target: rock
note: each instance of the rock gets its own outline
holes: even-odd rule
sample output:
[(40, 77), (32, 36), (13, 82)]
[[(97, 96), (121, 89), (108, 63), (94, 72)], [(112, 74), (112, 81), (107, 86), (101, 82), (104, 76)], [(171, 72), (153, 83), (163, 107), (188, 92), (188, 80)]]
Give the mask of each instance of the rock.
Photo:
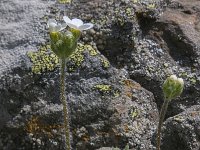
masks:
[(165, 123), (163, 130), (163, 142), (161, 148), (163, 150), (197, 150), (200, 148), (199, 139), (200, 120), (199, 115), (200, 106), (198, 105), (189, 108), (183, 112), (175, 116), (168, 118)]
[(33, 0), (26, 0), (22, 1), (18, 0), (7, 0), (9, 1), (2, 0), (0, 4), (0, 9), (1, 7), (0, 14), (1, 14), (0, 21), (0, 27), (1, 25), (0, 34), (0, 73), (1, 73), (9, 68), (13, 68), (10, 66), (16, 66), (21, 64), (23, 60), (21, 60), (21, 57), (31, 50), (36, 50), (37, 48), (40, 44), (45, 42), (44, 35), (44, 31), (46, 23), (45, 22), (45, 21), (41, 18), (48, 14), (47, 10), (50, 5), (53, 3), (49, 1)]
[[(162, 8), (166, 5), (161, 1), (121, 0), (117, 1), (111, 0), (106, 1), (98, 0), (93, 1), (85, 0), (74, 0), (72, 4), (59, 4), (54, 1), (35, 0), (23, 1), (10, 0), (0, 3), (1, 20), (0, 69), (0, 107), (1, 111), (0, 118), (0, 146), (3, 150), (26, 149), (56, 150), (63, 149), (63, 133), (62, 106), (59, 100), (59, 68), (58, 59), (50, 50), (45, 22), (50, 18), (60, 19), (64, 14), (72, 18), (76, 17), (95, 24), (94, 29), (83, 33), (76, 53), (72, 55), (67, 63), (66, 78), (66, 93), (71, 115), (71, 129), (73, 137), (73, 147), (79, 150), (108, 149), (114, 147), (122, 149), (128, 144), (130, 149), (147, 150), (155, 149), (153, 143), (158, 116), (158, 112), (155, 101), (159, 109), (163, 101), (162, 84), (168, 75), (175, 74), (185, 79), (185, 87), (183, 95), (179, 98), (171, 102), (167, 114), (167, 118), (175, 115), (194, 105), (199, 103), (200, 91), (199, 82), (199, 27), (198, 23), (199, 7), (199, 2), (195, 0), (191, 3), (177, 0), (170, 2), (161, 15)], [(198, 147), (194, 138), (186, 140), (184, 147)], [(169, 140), (164, 138), (164, 146)], [(195, 134), (195, 130), (191, 130), (191, 135)]]
[[(68, 63), (68, 69), (73, 68), (66, 77), (66, 91), (71, 113), (71, 129), (74, 139), (73, 145), (78, 149), (94, 149), (99, 148), (104, 145), (107, 146), (114, 146), (122, 148), (129, 144), (130, 148), (145, 149), (149, 149), (153, 147), (150, 139), (153, 134), (158, 115), (154, 99), (152, 94), (144, 89), (137, 83), (127, 78), (127, 72), (118, 70), (109, 65), (105, 65), (106, 59), (99, 52), (94, 56), (92, 56), (87, 46), (78, 45), (85, 49), (78, 56), (82, 55), (84, 59), (80, 65), (74, 68), (77, 62), (73, 62), (74, 55)], [(53, 72), (42, 73), (41, 75), (33, 75), (28, 68), (22, 66), (7, 74), (6, 73), (0, 81), (1, 85), (1, 105), (4, 109), (5, 115), (0, 118), (2, 123), (0, 139), (4, 149), (11, 149), (14, 147), (20, 148), (43, 149), (62, 149), (63, 144), (62, 131), (62, 106), (59, 101), (59, 79), (58, 68)], [(13, 83), (18, 83), (18, 87), (14, 87)]]
[[(0, 146), (3, 150), (22, 149), (46, 149), (50, 150), (63, 149), (64, 143), (63, 133), (62, 106), (59, 100), (59, 68), (58, 59), (51, 53), (49, 45), (42, 45), (37, 52), (33, 49), (41, 43), (37, 39), (44, 34), (44, 39), (49, 40), (46, 36), (46, 31), (40, 30), (40, 27), (44, 28), (46, 26), (44, 18), (46, 14), (50, 17), (56, 17), (58, 8), (62, 11), (62, 5), (51, 5), (51, 2), (37, 1), (29, 1), (22, 3), (10, 0), (2, 3), (1, 7), (4, 9), (9, 6), (9, 15), (13, 18), (20, 18), (24, 21), (16, 30), (10, 27), (13, 22), (18, 25), (17, 20), (9, 22), (6, 30), (1, 31), (4, 39), (1, 45), (1, 52), (7, 56), (2, 59), (0, 77), (0, 107), (2, 111), (0, 118)], [(113, 67), (111, 63), (97, 50), (90, 45), (86, 44), (79, 44), (76, 54), (72, 55), (70, 59), (67, 63), (66, 86), (67, 99), (70, 107), (71, 117), (71, 129), (73, 137), (73, 147), (82, 150), (97, 149), (104, 146), (124, 148), (127, 144), (133, 149), (152, 149), (151, 138), (155, 130), (158, 114), (153, 95), (138, 84), (130, 79), (126, 70)], [(111, 34), (108, 27), (103, 33), (100, 29), (95, 29), (90, 36), (88, 41), (92, 40), (94, 36), (104, 36), (104, 33)], [(114, 7), (113, 2), (109, 1), (105, 3), (109, 9)], [(80, 7), (81, 3), (76, 3), (70, 8), (75, 11), (77, 7)], [(78, 13), (74, 12), (74, 16), (84, 11), (87, 17), (91, 17), (85, 11), (80, 9)], [(101, 45), (106, 43), (105, 39), (97, 39)], [(97, 3), (86, 2), (91, 7)], [(13, 14), (20, 10), (23, 11), (16, 16)], [(51, 11), (46, 13), (44, 9), (50, 9)], [(34, 14), (34, 19), (30, 16)], [(108, 21), (105, 26), (109, 26)], [(17, 36), (19, 32), (22, 36)], [(33, 36), (37, 36), (35, 41)], [(5, 15), (2, 19), (6, 19)], [(32, 28), (30, 27), (31, 22)], [(14, 45), (8, 43), (13, 43)]]
[(160, 108), (163, 102), (162, 85), (167, 76), (174, 74), (184, 79), (185, 85), (184, 91), (180, 98), (178, 98), (169, 104), (169, 110), (167, 114), (168, 117), (175, 115), (194, 105), (199, 103), (200, 92), (199, 81), (200, 72), (199, 71), (200, 66), (199, 62), (200, 58), (199, 51), (200, 47), (199, 42), (199, 35), (200, 33), (197, 28), (199, 20), (199, 10), (200, 2), (195, 0), (191, 2), (186, 1), (175, 0), (170, 2), (158, 19), (152, 19), (143, 15), (138, 16), (143, 38), (136, 41), (135, 43), (135, 47), (131, 54), (127, 54), (126, 64), (131, 78), (139, 83), (154, 94), (158, 107)]

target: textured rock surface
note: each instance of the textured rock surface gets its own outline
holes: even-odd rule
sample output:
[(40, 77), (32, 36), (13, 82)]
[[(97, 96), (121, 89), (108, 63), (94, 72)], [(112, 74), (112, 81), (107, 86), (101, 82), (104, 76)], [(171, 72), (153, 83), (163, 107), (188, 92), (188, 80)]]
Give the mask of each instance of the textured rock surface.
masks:
[(184, 112), (170, 118), (165, 122), (163, 133), (163, 141), (166, 141), (162, 144), (164, 145), (161, 147), (163, 150), (196, 150), (200, 149), (199, 139), (200, 121), (200, 106), (198, 105), (196, 105), (192, 107), (184, 111)]
[(128, 68), (130, 75), (130, 77), (138, 82), (144, 87), (154, 93), (158, 106), (161, 106), (163, 97), (160, 86), (163, 82), (167, 75), (171, 74), (175, 74), (183, 78), (186, 84), (184, 92), (181, 97), (171, 103), (170, 102), (169, 110), (166, 116), (172, 116), (177, 114), (183, 111), (187, 108), (199, 103), (200, 93), (199, 78), (200, 74), (199, 70), (200, 66), (199, 61), (200, 60), (199, 53), (200, 52), (199, 37), (200, 33), (198, 29), (199, 15), (199, 9), (198, 9), (200, 5), (199, 1), (192, 1), (192, 4), (188, 1), (183, 1), (175, 0), (170, 2), (159, 19), (155, 20), (147, 18), (145, 15), (138, 16), (140, 17), (140, 27), (141, 25), (143, 39), (136, 43), (135, 48), (130, 59), (132, 63), (128, 63)]
[[(115, 146), (123, 148), (129, 143), (130, 147), (150, 149), (152, 146), (150, 140), (155, 129), (155, 122), (157, 119), (157, 111), (156, 106), (153, 101), (153, 95), (144, 89), (137, 83), (127, 79), (126, 80), (127, 72), (117, 70), (111, 67), (105, 68), (102, 64), (103, 57), (99, 54), (95, 56), (91, 56), (86, 48), (84, 54), (85, 60), (80, 67), (74, 72), (66, 76), (67, 94), (71, 112), (71, 120), (72, 131), (74, 138), (74, 146), (78, 149), (94, 149), (103, 146)], [(62, 142), (60, 134), (62, 134), (62, 121), (61, 112), (62, 108), (59, 101), (58, 75), (57, 71), (50, 73), (45, 73), (41, 75), (33, 75), (27, 72), (27, 68), (22, 67), (12, 71), (9, 75), (5, 75), (1, 80), (1, 105), (4, 113), (1, 118), (1, 146), (7, 149), (12, 149), (17, 146), (18, 148), (47, 149), (62, 149)], [(69, 61), (68, 68), (71, 65)]]
[(1, 0), (0, 5), (0, 15), (1, 13), (0, 22), (0, 27), (1, 25), (0, 34), (0, 73), (1, 73), (9, 68), (15, 67), (21, 63), (21, 57), (26, 54), (27, 50), (36, 50), (36, 47), (45, 41), (44, 37), (44, 33), (45, 25), (41, 18), (45, 16), (49, 10), (48, 11), (48, 6), (53, 2), (51, 2), (44, 0), (43, 1), (39, 0)]
[[(200, 99), (199, 74), (199, 48), (199, 11), (200, 5), (198, 0), (193, 0), (191, 4), (185, 0), (168, 1), (168, 5), (160, 16), (163, 6), (162, 1), (122, 0), (117, 1), (111, 0), (106, 1), (100, 0), (74, 0), (72, 4), (59, 4), (54, 1), (40, 0), (8, 0), (0, 2), (0, 36), (0, 111), (0, 149), (9, 150), (21, 149), (46, 150), (58, 150), (63, 149), (63, 143), (62, 106), (59, 100), (59, 73), (57, 60), (49, 50), (46, 23), (48, 18), (61, 19), (64, 13), (72, 18), (76, 17), (81, 18), (86, 22), (93, 22), (95, 25), (94, 29), (83, 33), (81, 40), (78, 51), (67, 63), (66, 91), (71, 113), (71, 129), (73, 136), (73, 147), (79, 150), (108, 149), (115, 147), (122, 149), (128, 144), (130, 149), (145, 150), (154, 149), (153, 142), (157, 124), (158, 112), (155, 101), (159, 109), (163, 101), (161, 86), (165, 78), (172, 73), (184, 78), (186, 85), (183, 95), (179, 98), (171, 102), (166, 117), (176, 115), (188, 108), (199, 103)], [(179, 115), (185, 118), (185, 122), (178, 121), (174, 123), (173, 119), (168, 119), (166, 123), (170, 128), (165, 129), (164, 133), (162, 149), (173, 149), (173, 145), (184, 150), (199, 149), (196, 126), (198, 129), (198, 115), (190, 116), (190, 109)], [(191, 109), (197, 112), (198, 107), (196, 106)], [(185, 140), (184, 144), (179, 143), (180, 139)], [(191, 138), (184, 137), (189, 133)], [(39, 73), (35, 75), (32, 71)], [(38, 49), (40, 50), (34, 53)]]

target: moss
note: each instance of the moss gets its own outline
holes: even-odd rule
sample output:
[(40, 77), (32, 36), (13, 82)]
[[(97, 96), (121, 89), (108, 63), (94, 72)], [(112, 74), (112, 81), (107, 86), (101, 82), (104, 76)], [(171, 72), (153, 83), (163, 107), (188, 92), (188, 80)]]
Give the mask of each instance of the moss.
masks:
[(110, 66), (110, 65), (109, 61), (104, 58), (100, 58), (101, 62), (102, 62), (102, 66), (105, 68), (111, 67)]
[(71, 3), (72, 0), (58, 0), (58, 2), (63, 4), (70, 3)]
[(115, 18), (117, 24), (122, 27), (128, 22), (130, 21), (128, 20), (132, 20), (132, 21), (136, 19), (134, 19), (135, 17), (135, 13), (133, 8), (131, 7), (127, 7), (124, 9), (116, 8), (114, 13), (116, 13), (113, 15), (117, 16)]
[(106, 93), (110, 91), (111, 91), (111, 85), (102, 84), (98, 84), (93, 87), (101, 92), (106, 92)]
[(134, 108), (134, 109), (131, 110), (131, 117), (132, 119), (136, 118), (139, 114), (138, 110)]
[(84, 60), (85, 60), (84, 56), (84, 52), (87, 51), (88, 51), (91, 56), (95, 56), (99, 53), (90, 45), (84, 45), (79, 43), (77, 47), (77, 50), (70, 56), (69, 60), (70, 60), (72, 64), (68, 66), (68, 71), (72, 72), (75, 71), (76, 68), (80, 67)]
[(153, 3), (148, 5), (147, 6), (148, 9), (152, 9), (156, 8), (156, 5), (157, 4)]
[[(40, 74), (45, 72), (52, 71), (59, 66), (59, 59), (51, 50), (51, 49), (50, 45), (44, 45), (46, 46), (41, 46), (38, 51), (34, 52), (28, 52), (27, 54), (33, 64), (32, 67), (32, 72), (36, 74)], [(67, 67), (68, 71), (73, 72), (78, 67), (80, 67), (84, 60), (84, 51), (88, 51), (91, 56), (95, 56), (99, 54), (91, 45), (84, 45), (79, 43), (77, 47), (77, 49), (69, 58), (71, 64)], [(108, 62), (107, 61), (102, 59), (103, 66), (105, 67), (105, 68), (109, 66)]]
[(180, 123), (184, 121), (185, 120), (184, 117), (180, 116), (179, 117), (178, 115), (174, 117), (173, 120), (179, 122)]
[(113, 93), (115, 98), (119, 97), (121, 93), (119, 90), (115, 90), (114, 93)]
[(85, 49), (85, 46), (82, 44), (78, 44), (77, 49), (70, 57), (69, 59), (73, 64), (69, 66), (68, 70), (71, 71), (73, 71), (82, 64), (84, 60), (84, 56), (83, 53)]
[[(80, 67), (82, 63), (83, 63), (85, 59), (84, 52), (86, 51), (88, 52), (90, 56), (95, 56), (95, 57), (99, 54), (97, 50), (96, 50), (90, 45), (84, 45), (79, 43), (78, 46), (78, 47), (74, 54), (71, 55), (69, 61), (70, 59), (71, 63), (72, 64), (68, 65), (68, 71), (72, 72), (76, 70), (76, 68)], [(103, 65), (103, 67), (108, 68), (109, 66), (109, 62), (103, 59), (104, 58), (99, 58), (103, 61), (101, 61)]]
[(57, 56), (50, 51), (50, 45), (46, 45), (46, 46), (39, 47), (41, 48), (36, 52), (28, 52), (27, 54), (30, 59), (32, 62), (33, 63), (32, 68), (32, 72), (36, 74), (41, 74), (43, 72), (49, 71), (53, 71), (58, 65), (59, 64), (59, 60)]
[(126, 14), (129, 16), (130, 16), (132, 12), (131, 8), (127, 8), (126, 10)]
[(119, 97), (121, 93), (122, 92), (118, 89), (116, 89), (110, 85), (106, 84), (98, 84), (94, 86), (93, 85), (93, 89), (99, 91), (100, 94), (101, 92), (102, 96), (102, 97), (107, 96), (111, 97), (111, 96), (115, 98)]
[(85, 48), (89, 49), (88, 50), (90, 55), (92, 56), (96, 56), (98, 54), (97, 50), (96, 50), (90, 45), (85, 45)]

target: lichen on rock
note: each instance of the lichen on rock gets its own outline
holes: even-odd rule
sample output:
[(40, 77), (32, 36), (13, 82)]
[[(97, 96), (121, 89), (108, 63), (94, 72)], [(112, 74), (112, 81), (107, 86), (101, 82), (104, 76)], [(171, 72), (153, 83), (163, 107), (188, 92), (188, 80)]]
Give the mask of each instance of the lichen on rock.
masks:
[[(50, 45), (44, 45), (46, 46), (41, 46), (38, 51), (34, 52), (31, 51), (27, 53), (27, 55), (30, 59), (33, 64), (32, 65), (32, 72), (36, 74), (39, 74), (44, 73), (49, 71), (53, 71), (54, 69), (58, 67), (59, 63), (59, 59), (51, 50), (51, 49)], [(68, 66), (68, 71), (73, 72), (78, 67), (80, 67), (84, 60), (84, 53), (85, 51), (89, 52), (90, 55), (95, 57), (96, 56), (99, 54), (91, 45), (84, 45), (80, 43), (79, 43), (77, 47), (77, 50), (69, 57), (69, 61), (72, 63), (69, 65)], [(108, 66), (109, 68), (109, 62), (104, 59), (101, 59), (102, 61), (103, 66), (107, 68)]]
[(58, 2), (63, 4), (70, 3), (71, 3), (72, 0), (58, 0)]
[(52, 71), (58, 66), (59, 60), (58, 58), (54, 53), (50, 52), (50, 45), (45, 45), (47, 46), (41, 46), (38, 51), (34, 52), (28, 52), (27, 54), (30, 59), (31, 60), (33, 64), (32, 67), (32, 72), (36, 74), (40, 74), (44, 72), (51, 71)]

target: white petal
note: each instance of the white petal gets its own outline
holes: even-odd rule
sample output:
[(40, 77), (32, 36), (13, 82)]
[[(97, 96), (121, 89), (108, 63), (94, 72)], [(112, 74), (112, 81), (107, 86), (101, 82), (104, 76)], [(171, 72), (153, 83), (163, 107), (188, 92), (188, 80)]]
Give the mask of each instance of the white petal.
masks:
[(47, 23), (48, 27), (50, 27), (50, 25), (54, 25), (53, 26), (57, 25), (57, 23), (55, 19), (49, 19)]
[(77, 29), (79, 28), (75, 25), (71, 23), (65, 23), (71, 28)]
[(180, 84), (184, 85), (184, 82), (182, 78), (178, 78), (177, 80)]
[(62, 26), (60, 24), (58, 25), (54, 28), (54, 31), (57, 32), (61, 30), (62, 30)]
[(84, 24), (80, 26), (79, 25), (79, 30), (87, 30), (92, 28), (93, 26), (93, 24), (91, 23), (88, 23)]
[(170, 79), (175, 80), (177, 80), (177, 76), (176, 75), (172, 75), (171, 74)]
[(49, 25), (49, 31), (52, 32), (56, 31), (57, 24), (52, 23), (50, 24)]
[(66, 16), (63, 16), (63, 20), (67, 23), (71, 23), (71, 19)]
[(73, 20), (72, 18), (71, 24), (73, 24), (77, 26), (78, 27), (82, 25), (83, 25), (83, 21), (79, 19), (75, 18)]
[(61, 25), (61, 29), (58, 31), (60, 31), (66, 28), (68, 26), (66, 25), (68, 24), (64, 23), (62, 24)]

